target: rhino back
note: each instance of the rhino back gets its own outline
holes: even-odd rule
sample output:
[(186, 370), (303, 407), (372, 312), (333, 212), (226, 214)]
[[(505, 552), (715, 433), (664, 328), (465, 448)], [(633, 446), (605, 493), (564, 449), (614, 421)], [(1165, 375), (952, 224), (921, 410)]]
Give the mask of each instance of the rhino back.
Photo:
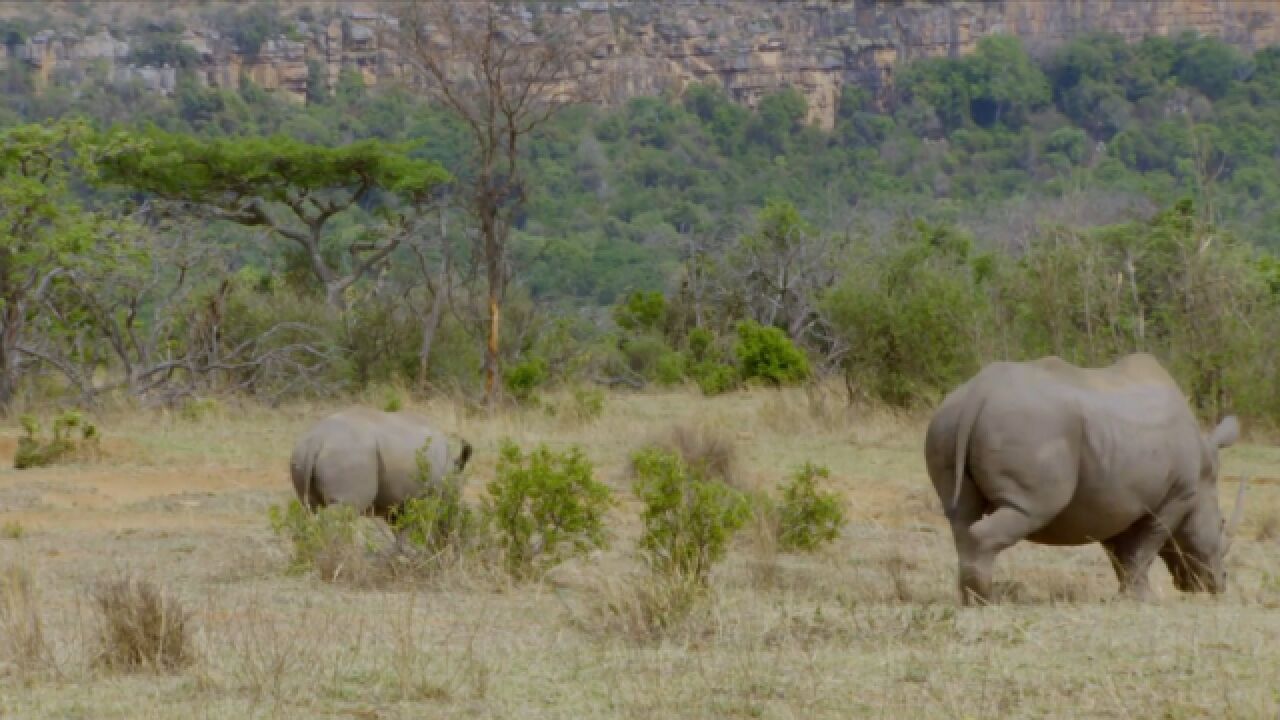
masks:
[(429, 471), (428, 483), (435, 484), (441, 481), (449, 469), (449, 454), (445, 436), (432, 427), (427, 419), (419, 415), (408, 413), (385, 413), (377, 425), (377, 453), (379, 461), (379, 489), (376, 504), (381, 508), (394, 506), (423, 492), (423, 485), (419, 477), (418, 452), (424, 448)]

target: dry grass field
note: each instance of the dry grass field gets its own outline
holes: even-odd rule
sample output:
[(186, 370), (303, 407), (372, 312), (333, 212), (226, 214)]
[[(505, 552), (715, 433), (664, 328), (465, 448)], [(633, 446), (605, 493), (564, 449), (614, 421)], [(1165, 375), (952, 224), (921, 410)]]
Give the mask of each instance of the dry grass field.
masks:
[[(562, 446), (578, 442), (624, 501), (611, 512), (611, 549), (561, 566), (540, 582), (514, 585), (494, 573), (464, 564), (430, 580), (357, 587), (286, 573), (288, 547), (269, 530), (267, 509), (292, 497), (286, 466), (293, 439), (327, 407), (219, 408), (196, 420), (157, 412), (102, 416), (104, 456), (96, 462), (13, 471), (14, 422), (0, 447), (0, 717), (11, 718), (909, 718), (923, 717), (1277, 718), (1280, 694), (1280, 450), (1255, 440), (1224, 452), (1223, 504), (1228, 513), (1239, 474), (1254, 474), (1241, 537), (1229, 561), (1232, 587), (1218, 599), (1177, 594), (1162, 566), (1152, 574), (1160, 599), (1146, 606), (1114, 598), (1116, 584), (1100, 547), (1057, 549), (1021, 545), (1001, 556), (996, 569), (1004, 602), (982, 610), (957, 607), (952, 544), (922, 464), (924, 420), (819, 403), (803, 392), (755, 390), (712, 400), (683, 393), (610, 396), (600, 419), (579, 425), (528, 410), (485, 419), (443, 402), (421, 408), (475, 443), (466, 492), (473, 498), (491, 475), (500, 438)], [(777, 553), (752, 530), (743, 531), (714, 577), (712, 598), (680, 627), (659, 638), (639, 638), (599, 621), (600, 598), (627, 582), (639, 522), (625, 472), (630, 451), (676, 424), (709, 428), (735, 444), (739, 482), (768, 488), (805, 459), (830, 466), (832, 483), (848, 498), (849, 521), (841, 540), (811, 556)], [(179, 602), (192, 637), (191, 662), (169, 671), (127, 672), (99, 663), (101, 584), (128, 576), (148, 579)]]

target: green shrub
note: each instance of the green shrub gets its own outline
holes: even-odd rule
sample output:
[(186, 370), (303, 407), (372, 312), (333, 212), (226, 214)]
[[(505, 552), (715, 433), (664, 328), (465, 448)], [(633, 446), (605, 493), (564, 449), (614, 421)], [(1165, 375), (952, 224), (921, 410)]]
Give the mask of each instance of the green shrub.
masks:
[(663, 573), (705, 585), (712, 566), (722, 558), (732, 535), (749, 519), (750, 507), (744, 495), (722, 483), (707, 479), (699, 468), (688, 466), (677, 453), (659, 448), (648, 448), (637, 453), (632, 459), (635, 472), (634, 489), (644, 505), (642, 516), (644, 527), (640, 544), (653, 568)]
[(535, 357), (520, 362), (507, 369), (504, 375), (504, 382), (509, 393), (521, 404), (527, 404), (536, 400), (536, 391), (546, 382), (548, 370), (545, 359)]
[(658, 357), (655, 366), (655, 378), (658, 383), (668, 386), (680, 384), (685, 379), (686, 371), (686, 363), (685, 356), (679, 352), (669, 351)]
[(661, 330), (667, 316), (667, 307), (665, 298), (661, 292), (652, 292), (636, 291), (627, 296), (624, 302), (614, 307), (613, 316), (616, 323), (625, 330), (634, 331), (650, 331)]
[(312, 514), (298, 500), (294, 499), (283, 510), (277, 505), (269, 509), (269, 520), (274, 532), (288, 540), (292, 547), (290, 570), (296, 574), (314, 570), (326, 581), (351, 580), (358, 582), (368, 579), (368, 566), (364, 552), (369, 543), (359, 524), (361, 518), (353, 507), (346, 505), (335, 505), (321, 508)]
[(593, 478), (593, 467), (580, 448), (576, 446), (557, 454), (542, 444), (526, 457), (513, 442), (504, 441), (500, 450), (496, 476), (488, 485), (484, 513), (497, 535), (497, 541), (503, 547), (508, 572), (517, 577), (527, 577), (537, 569), (551, 566), (570, 556), (606, 545), (603, 517), (612, 500), (609, 488)]
[(711, 361), (707, 361), (694, 366), (691, 373), (703, 394), (709, 396), (719, 395), (737, 389), (739, 382), (738, 371), (733, 366), (723, 363)]
[(811, 551), (825, 543), (833, 541), (838, 537), (845, 520), (844, 509), (838, 494), (817, 489), (816, 484), (818, 478), (829, 478), (828, 468), (806, 462), (783, 488), (783, 496), (778, 512), (779, 544), (783, 549), (792, 550)]
[(605, 393), (597, 388), (590, 388), (574, 387), (571, 392), (571, 400), (567, 414), (571, 419), (577, 422), (590, 422), (596, 420), (603, 414), (605, 405)]
[(701, 328), (695, 328), (689, 332), (686, 341), (687, 346), (691, 359), (696, 363), (703, 362), (707, 360), (715, 339), (714, 335), (708, 330)]
[(455, 473), (447, 473), (438, 484), (429, 484), (431, 467), (423, 448), (416, 455), (417, 468), (416, 475), (418, 482), (428, 486), (423, 495), (407, 500), (392, 514), (390, 526), (413, 546), (425, 550), (431, 558), (458, 554), (474, 534), (477, 526), (475, 512), (462, 500), (462, 484), (460, 476)]
[(393, 388), (389, 388), (385, 391), (382, 405), (382, 409), (387, 412), (398, 412), (404, 409), (404, 404), (403, 398), (400, 392)]
[(204, 420), (218, 413), (221, 409), (221, 403), (215, 398), (192, 398), (183, 403), (179, 409), (179, 414), (183, 419), (194, 422)]
[(659, 361), (665, 356), (671, 352), (671, 348), (661, 336), (653, 333), (645, 333), (623, 338), (619, 344), (629, 370), (649, 380), (655, 379)]
[[(99, 436), (96, 426), (85, 419), (79, 411), (69, 410), (60, 414), (54, 422), (51, 438), (41, 439), (41, 425), (33, 415), (23, 415), (20, 420), (25, 434), (19, 439), (14, 458), (14, 468), (19, 469), (46, 466), (67, 458), (90, 456), (97, 453)], [(78, 437), (74, 437), (72, 431), (79, 429)]]
[(808, 378), (810, 371), (808, 359), (780, 329), (745, 320), (737, 326), (738, 339), (734, 347), (745, 380), (760, 379), (775, 385), (792, 384)]

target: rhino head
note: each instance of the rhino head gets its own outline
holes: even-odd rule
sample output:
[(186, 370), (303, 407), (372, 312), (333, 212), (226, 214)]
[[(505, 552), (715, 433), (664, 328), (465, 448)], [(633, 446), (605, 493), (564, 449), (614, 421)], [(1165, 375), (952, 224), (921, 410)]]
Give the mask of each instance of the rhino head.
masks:
[(1227, 576), (1225, 558), (1244, 508), (1242, 503), (1247, 479), (1241, 479), (1231, 521), (1224, 521), (1218, 499), (1219, 450), (1235, 443), (1239, 436), (1239, 425), (1235, 416), (1227, 416), (1209, 436), (1201, 438), (1202, 452), (1201, 474), (1195, 505), (1181, 526), (1175, 529), (1169, 541), (1159, 553), (1168, 568), (1178, 590), (1185, 592), (1205, 591), (1217, 594), (1225, 591)]

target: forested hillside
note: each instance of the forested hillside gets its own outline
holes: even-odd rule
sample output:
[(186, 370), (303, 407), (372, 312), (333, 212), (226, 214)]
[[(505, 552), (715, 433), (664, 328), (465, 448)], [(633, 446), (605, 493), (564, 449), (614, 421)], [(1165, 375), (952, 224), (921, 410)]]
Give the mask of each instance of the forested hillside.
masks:
[[(1280, 274), (1269, 253), (1280, 237), (1280, 47), (1247, 55), (1216, 39), (1186, 35), (1127, 44), (1116, 36), (1081, 37), (1036, 59), (1012, 37), (987, 37), (970, 57), (919, 61), (901, 68), (887, 108), (856, 87), (845, 88), (832, 132), (807, 126), (804, 96), (791, 90), (768, 96), (754, 111), (739, 107), (712, 85), (693, 86), (679, 97), (637, 98), (618, 108), (570, 106), (536, 129), (523, 149), (527, 200), (515, 208), (504, 355), (510, 393), (527, 399), (539, 383), (573, 377), (634, 384), (691, 379), (715, 392), (749, 379), (791, 383), (814, 372), (842, 371), (852, 392), (904, 405), (930, 398), (985, 359), (1053, 353), (1094, 363), (1131, 348), (1155, 349), (1172, 363), (1210, 415), (1225, 403), (1270, 415), (1276, 370), (1245, 357), (1276, 336), (1275, 303)], [(478, 266), (467, 239), (474, 228), (461, 203), (437, 199), (435, 218), (419, 229), (451, 241), (419, 251), (404, 245), (351, 287), (341, 318), (322, 317), (324, 291), (308, 273), (308, 259), (287, 243), (266, 242), (253, 223), (186, 223), (182, 233), (219, 254), (196, 298), (219, 297), (218, 313), (245, 313), (233, 331), (248, 343), (283, 311), (324, 330), (313, 360), (341, 386), (411, 379), (424, 370), (421, 317), (441, 292), (448, 296), (429, 373), (433, 382), (471, 388), (481, 363)], [(83, 116), (98, 130), (155, 128), (199, 141), (280, 136), (331, 149), (370, 139), (417, 159), (436, 161), (461, 183), (476, 171), (470, 133), (454, 113), (405, 87), (364, 88), (357, 73), (345, 73), (333, 94), (315, 91), (304, 107), (290, 104), (244, 81), (238, 92), (207, 89), (181, 75), (174, 98), (99, 84), (47, 88), (37, 95), (18, 65), (9, 70), (0, 122), (4, 127)], [(383, 222), (364, 196), (349, 211), (336, 214), (322, 236), (329, 264), (340, 270), (358, 261), (345, 247)], [(751, 348), (776, 343), (803, 348), (811, 362), (769, 356), (753, 370)], [(91, 208), (121, 197), (118, 187), (75, 193)], [(56, 366), (32, 352), (25, 361)], [(157, 41), (153, 52), (180, 52)]]

